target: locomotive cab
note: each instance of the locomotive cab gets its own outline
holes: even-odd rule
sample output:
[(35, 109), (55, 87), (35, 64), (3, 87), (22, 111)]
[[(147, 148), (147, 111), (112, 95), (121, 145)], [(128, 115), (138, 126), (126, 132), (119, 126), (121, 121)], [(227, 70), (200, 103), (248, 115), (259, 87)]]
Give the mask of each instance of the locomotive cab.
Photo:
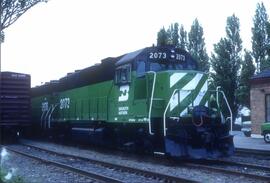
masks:
[(127, 64), (122, 66), (121, 66), (116, 69), (115, 80), (115, 84), (120, 85), (127, 84), (131, 82), (131, 64)]

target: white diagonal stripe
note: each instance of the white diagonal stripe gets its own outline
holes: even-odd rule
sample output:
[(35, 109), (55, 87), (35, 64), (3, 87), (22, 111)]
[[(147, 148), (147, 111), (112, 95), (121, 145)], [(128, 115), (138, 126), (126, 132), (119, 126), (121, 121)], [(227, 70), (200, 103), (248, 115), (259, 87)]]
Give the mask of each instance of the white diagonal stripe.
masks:
[(199, 73), (197, 74), (196, 75), (189, 83), (188, 83), (181, 89), (183, 90), (194, 90), (203, 76), (203, 74)]
[[(178, 98), (178, 93), (176, 93), (172, 98), (170, 102), (170, 111), (172, 111), (178, 104), (179, 99)], [(180, 102), (181, 102), (192, 92), (190, 91), (181, 91), (180, 89)]]
[(208, 89), (208, 81), (206, 79), (206, 81), (201, 89), (201, 92), (206, 92)]
[(178, 104), (179, 99), (178, 98), (178, 93), (175, 93), (173, 97), (171, 98), (170, 103), (170, 111), (172, 111)]
[(194, 106), (195, 106), (199, 105), (202, 99), (206, 93), (207, 89), (207, 81), (206, 81), (198, 94), (194, 101)]
[[(176, 93), (172, 98), (170, 102), (170, 111), (171, 111), (179, 104), (178, 101), (180, 101), (180, 103), (192, 92), (190, 91), (195, 89), (202, 78), (203, 76), (203, 74), (199, 73), (197, 73), (193, 79), (189, 82), (179, 91), (180, 93), (180, 99), (178, 98), (178, 94)], [(194, 101), (194, 106), (199, 105), (199, 104), (206, 93), (208, 86), (206, 81), (202, 87), (199, 93), (196, 97)], [(186, 75), (186, 73), (174, 73), (170, 78), (170, 87), (174, 86), (178, 81)], [(180, 115), (185, 113), (187, 112), (187, 108), (180, 114)]]
[(186, 107), (180, 114), (180, 117), (187, 115), (188, 111)]
[(170, 76), (170, 89), (172, 87), (181, 79), (187, 74), (185, 73), (174, 73), (174, 74)]
[(192, 91), (187, 91), (183, 90), (185, 91), (180, 90), (180, 102), (182, 102), (191, 92)]
[(199, 105), (202, 99), (206, 93), (207, 92), (199, 92), (199, 93), (195, 99), (194, 102), (194, 106), (195, 106)]
[[(180, 90), (180, 104), (191, 92), (192, 91), (188, 91), (184, 90), (185, 91)], [(187, 113), (187, 108), (186, 108), (181, 112), (180, 116), (186, 115)]]

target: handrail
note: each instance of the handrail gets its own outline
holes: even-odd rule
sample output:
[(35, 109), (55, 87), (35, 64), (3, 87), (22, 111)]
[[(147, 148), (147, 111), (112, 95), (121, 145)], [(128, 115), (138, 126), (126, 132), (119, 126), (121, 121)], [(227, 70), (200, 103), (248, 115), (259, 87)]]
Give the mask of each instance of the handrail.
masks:
[(166, 129), (167, 131), (166, 126), (166, 114), (168, 109), (171, 102), (172, 97), (175, 95), (176, 91), (179, 91), (181, 89), (175, 89), (172, 94), (167, 105), (163, 114), (163, 128), (164, 126), (163, 132), (164, 138), (166, 135)]
[[(219, 100), (218, 93), (219, 91), (222, 95), (226, 103), (230, 113), (230, 117), (229, 117), (230, 119), (231, 127), (230, 131), (232, 132), (232, 111), (229, 104), (225, 94), (224, 92), (219, 89), (222, 87), (217, 87), (216, 90), (217, 100), (217, 104), (220, 109)], [(166, 135), (166, 114), (170, 104), (171, 104), (172, 99), (177, 91), (180, 91), (180, 89), (175, 89), (172, 94), (167, 105), (163, 114), (163, 127), (164, 127), (163, 132), (164, 138)]]
[(221, 123), (223, 123), (223, 120), (225, 124), (226, 122), (226, 120), (224, 120), (224, 117), (221, 110), (220, 111), (221, 107), (220, 109), (219, 98), (219, 91), (221, 88), (221, 86), (217, 86), (216, 91), (216, 97), (217, 101), (216, 99), (217, 107), (218, 107), (221, 118)]
[(219, 100), (219, 96), (218, 94), (220, 87), (221, 89), (221, 86), (217, 86), (216, 91), (216, 93), (217, 105), (220, 110)]
[(150, 71), (146, 73), (150, 73), (154, 74), (154, 78), (152, 86), (151, 98), (150, 101), (149, 112), (148, 117), (149, 129), (149, 133), (150, 135), (154, 135), (153, 131), (152, 133), (151, 124), (151, 114), (152, 110), (153, 98), (155, 86), (156, 78), (156, 72), (152, 71)]
[(231, 129), (230, 130), (232, 134), (232, 126), (233, 122), (232, 119), (233, 121), (232, 116), (232, 112), (226, 97), (224, 92), (223, 91), (219, 91), (222, 93), (223, 97), (225, 100), (230, 113), (230, 119), (231, 125)]
[(217, 102), (219, 107), (218, 94), (218, 92), (222, 92), (220, 93), (222, 94), (224, 99), (225, 99), (225, 101), (230, 113), (230, 118), (229, 116), (230, 120), (230, 131), (232, 134), (232, 126), (233, 122), (232, 119), (233, 121), (232, 116), (232, 111), (230, 107), (227, 99), (225, 93), (221, 90), (219, 89), (222, 87), (218, 86), (216, 90), (217, 90)]
[(59, 103), (55, 104), (52, 108), (52, 110), (50, 114), (49, 113), (48, 122), (48, 128), (50, 128), (51, 124), (50, 126), (51, 120), (51, 116), (57, 106), (61, 104)]
[(53, 105), (51, 105), (47, 111), (46, 115), (45, 116), (45, 120), (44, 118), (45, 124), (44, 129), (46, 129), (47, 125), (46, 124), (46, 120), (49, 113)]
[(40, 120), (40, 125), (42, 129), (43, 126), (43, 117), (46, 111), (45, 109), (44, 111), (42, 111), (41, 119)]

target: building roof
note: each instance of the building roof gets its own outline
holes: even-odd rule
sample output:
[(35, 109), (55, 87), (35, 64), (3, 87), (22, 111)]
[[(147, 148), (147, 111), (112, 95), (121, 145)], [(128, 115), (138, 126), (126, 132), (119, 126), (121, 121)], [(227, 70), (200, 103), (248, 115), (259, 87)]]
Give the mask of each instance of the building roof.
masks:
[(252, 77), (251, 78), (250, 83), (253, 85), (267, 84), (270, 83), (270, 69), (266, 70), (265, 70), (257, 74)]
[(265, 70), (257, 74), (250, 78), (253, 79), (266, 78), (268, 78), (269, 77), (270, 79), (270, 69), (266, 70)]

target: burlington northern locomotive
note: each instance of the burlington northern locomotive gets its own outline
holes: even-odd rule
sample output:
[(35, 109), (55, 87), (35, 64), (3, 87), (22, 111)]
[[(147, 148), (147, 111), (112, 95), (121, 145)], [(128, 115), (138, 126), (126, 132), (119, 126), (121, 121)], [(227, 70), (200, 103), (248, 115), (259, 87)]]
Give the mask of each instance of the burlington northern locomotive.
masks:
[(74, 136), (79, 135), (85, 135), (91, 143), (102, 145), (131, 148), (175, 157), (194, 158), (208, 158), (226, 156), (232, 154), (234, 149), (233, 138), (229, 133), (231, 116), (225, 116), (224, 109), (226, 102), (226, 98), (220, 88), (214, 91), (208, 90), (208, 74), (198, 71), (197, 63), (186, 51), (170, 46), (162, 47), (149, 47), (114, 58), (103, 59), (100, 64), (71, 73), (60, 79), (32, 89), (32, 110), (33, 120), (45, 131), (56, 134), (61, 134)]

